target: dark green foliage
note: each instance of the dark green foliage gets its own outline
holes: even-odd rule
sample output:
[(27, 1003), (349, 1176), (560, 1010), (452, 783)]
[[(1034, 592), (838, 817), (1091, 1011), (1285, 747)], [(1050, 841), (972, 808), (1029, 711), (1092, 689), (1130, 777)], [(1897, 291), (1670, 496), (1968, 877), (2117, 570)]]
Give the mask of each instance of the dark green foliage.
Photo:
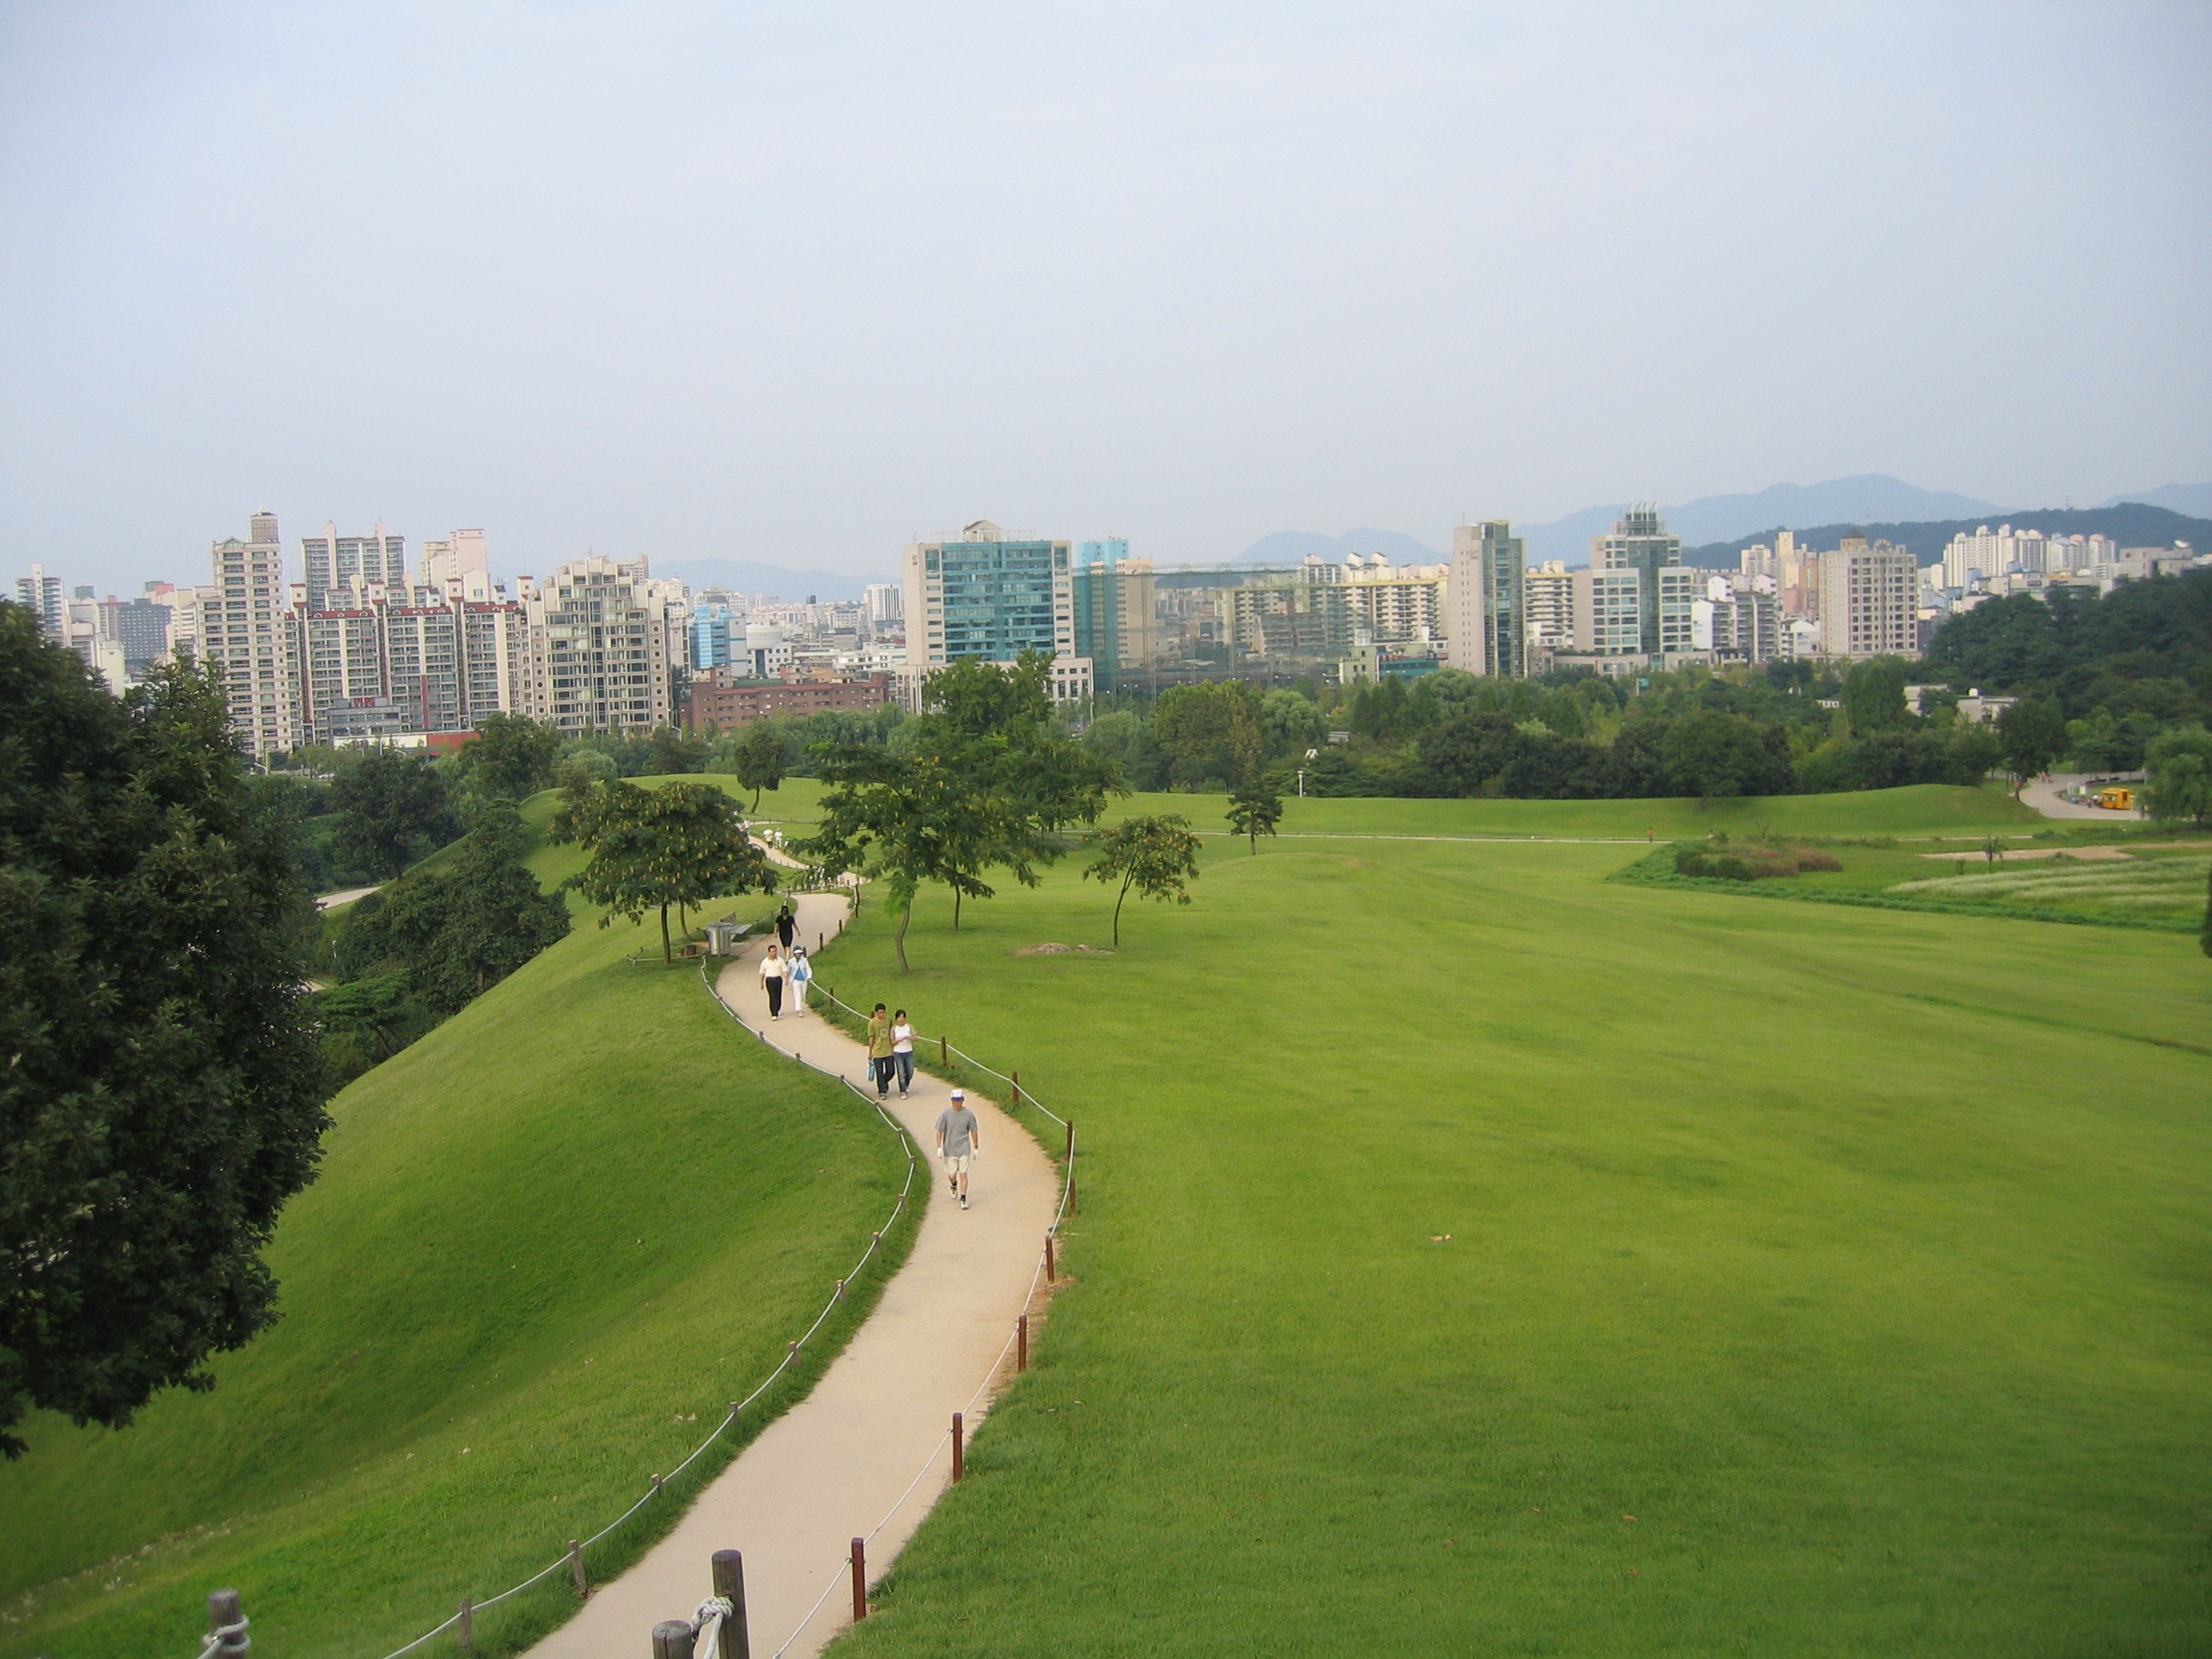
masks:
[(1768, 742), (1768, 732), (1746, 716), (1700, 707), (1686, 713), (1668, 725), (1660, 746), (1669, 787), (1675, 793), (1710, 799), (1787, 793), (1795, 782), (1784, 744), (1778, 749)]
[(308, 1006), (319, 1027), (321, 1048), (336, 1082), (345, 1083), (374, 1067), (423, 1035), (437, 1023), (435, 1018), (410, 993), (405, 973), (393, 971), (354, 981), (314, 994)]
[(592, 857), (589, 865), (565, 884), (605, 908), (602, 927), (618, 914), (635, 922), (648, 908), (659, 910), (665, 961), (673, 960), (667, 915), (671, 906), (699, 905), (712, 897), (775, 888), (775, 872), (740, 824), (737, 803), (717, 788), (704, 784), (675, 783), (648, 790), (618, 781), (592, 786), (574, 806), (556, 817), (554, 839), (577, 841)]
[(2212, 817), (2212, 734), (2201, 726), (2193, 726), (2159, 736), (2148, 745), (2146, 805), (2150, 817), (2168, 821), (2188, 819), (2203, 828)]
[(472, 793), (520, 802), (551, 783), (561, 746), (559, 733), (525, 717), (495, 712), (479, 721), (476, 737), (459, 751), (453, 761), (458, 774)]
[(339, 817), (333, 851), (380, 880), (397, 877), (412, 862), (453, 838), (460, 829), (442, 777), (426, 760), (394, 749), (372, 748), (341, 771), (331, 789), (331, 804)]
[(708, 743), (665, 725), (654, 729), (649, 739), (649, 757), (640, 775), (676, 775), (702, 771), (710, 748)]
[(757, 813), (762, 792), (778, 790), (787, 770), (787, 759), (783, 739), (770, 722), (763, 720), (751, 726), (735, 747), (732, 769), (740, 785), (753, 791), (752, 810)]
[(1226, 818), (1232, 832), (1247, 836), (1252, 854), (1256, 855), (1256, 841), (1261, 835), (1274, 836), (1285, 809), (1282, 798), (1264, 782), (1231, 793)]
[(2166, 721), (2203, 718), (2212, 712), (2212, 571), (2194, 570), (2178, 576), (2126, 581), (2103, 597), (2066, 587), (1990, 599), (1943, 625), (1929, 645), (1925, 668), (1931, 677), (1948, 678), (1957, 688), (2010, 694), (2033, 688), (2054, 696), (2068, 717), (2080, 719), (2104, 707), (2119, 719), (2139, 710)]
[(2065, 750), (2068, 736), (2064, 716), (2054, 699), (2030, 696), (2002, 711), (1997, 723), (1997, 738), (2006, 765), (2015, 774), (2016, 787), (2048, 769)]
[(312, 1178), (323, 1129), (325, 1074), (299, 1004), (314, 917), (293, 864), (284, 816), (252, 787), (231, 737), (220, 677), (188, 666), (164, 669), (119, 702), (90, 678), (75, 655), (43, 641), (27, 610), (0, 603), (0, 1448), (21, 1449), (8, 1431), (32, 1405), (118, 1427), (165, 1386), (208, 1387), (207, 1358), (240, 1346), (275, 1318), (276, 1286), (260, 1255), (284, 1201)]
[(1703, 845), (1677, 846), (1672, 854), (1675, 872), (1685, 877), (1746, 881), (1793, 876), (1804, 872), (1840, 870), (1841, 865), (1833, 854), (1817, 848), (1773, 846), (1757, 843), (1730, 843), (1725, 835), (1717, 835)]
[(1844, 676), (1841, 701), (1849, 730), (1856, 738), (1902, 727), (1907, 718), (1907, 704), (1904, 689), (1907, 679), (1907, 664), (1901, 659), (1884, 658), (1853, 663)]
[(1218, 681), (1171, 688), (1159, 697), (1151, 723), (1151, 738), (1169, 758), (1171, 784), (1177, 788), (1236, 787), (1250, 780), (1262, 759), (1263, 742), (1258, 695), (1243, 681)]

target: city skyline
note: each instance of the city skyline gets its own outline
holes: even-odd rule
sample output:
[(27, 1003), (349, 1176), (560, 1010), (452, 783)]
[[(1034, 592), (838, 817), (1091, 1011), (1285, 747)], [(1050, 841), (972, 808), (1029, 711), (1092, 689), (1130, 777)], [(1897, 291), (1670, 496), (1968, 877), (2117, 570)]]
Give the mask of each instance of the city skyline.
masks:
[[(2202, 299), (2208, 114), (2193, 95), (2212, 24), (2193, 8), (1779, 15), (1750, 9), (1406, 11), (1356, 24), (1323, 11), (889, 15), (866, 31), (805, 14), (580, 6), (554, 13), (121, 8), (16, 12), (0, 39), (1, 356), (16, 388), (0, 431), (0, 516), (10, 556), (122, 594), (179, 568), (243, 506), (347, 530), (488, 525), (510, 569), (581, 557), (725, 558), (881, 576), (905, 542), (981, 515), (1081, 535), (1117, 535), (1164, 563), (1228, 557), (1273, 530), (1376, 523), (1442, 537), (1465, 517), (1539, 525), (1595, 503), (1881, 471), (2025, 508), (2201, 480), (2212, 418), (2188, 392), (2212, 361)], [(386, 121), (271, 124), (334, 61), (380, 89)], [(2065, 112), (2048, 123), (1975, 119), (1995, 87), (2008, 106)]]

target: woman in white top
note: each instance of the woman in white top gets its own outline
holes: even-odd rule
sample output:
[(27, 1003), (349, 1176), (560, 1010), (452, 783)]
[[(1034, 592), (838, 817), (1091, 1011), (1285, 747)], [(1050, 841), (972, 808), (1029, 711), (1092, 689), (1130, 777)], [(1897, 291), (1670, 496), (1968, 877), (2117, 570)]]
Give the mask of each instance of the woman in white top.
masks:
[(794, 946), (787, 961), (787, 976), (793, 1015), (804, 1015), (807, 1010), (807, 995), (812, 975), (810, 961), (803, 946)]
[(893, 1026), (893, 1058), (897, 1074), (899, 1094), (902, 1098), (908, 1096), (915, 1069), (914, 1047), (916, 1035), (904, 1009), (896, 1012)]
[(766, 991), (771, 1020), (780, 1019), (787, 967), (777, 945), (771, 944), (761, 963), (759, 972)]

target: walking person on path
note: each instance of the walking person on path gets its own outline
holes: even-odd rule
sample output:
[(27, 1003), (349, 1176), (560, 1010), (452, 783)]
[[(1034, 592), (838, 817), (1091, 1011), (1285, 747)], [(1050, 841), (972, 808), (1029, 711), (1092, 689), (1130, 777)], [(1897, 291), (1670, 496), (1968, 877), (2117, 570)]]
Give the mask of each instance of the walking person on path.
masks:
[(892, 1024), (884, 1003), (875, 1004), (868, 1022), (868, 1055), (879, 1099), (886, 1099), (894, 1067)]
[(796, 934), (796, 920), (790, 903), (787, 902), (782, 905), (775, 921), (775, 930), (781, 947), (787, 957), (791, 953)]
[(802, 945), (793, 948), (788, 959), (787, 976), (794, 1015), (804, 1015), (807, 1011), (807, 994), (813, 975), (809, 958)]
[(965, 1103), (964, 1091), (956, 1087), (951, 1092), (951, 1104), (939, 1115), (936, 1125), (937, 1148), (947, 1174), (949, 1189), (956, 1194), (963, 1211), (969, 1208), (969, 1187), (973, 1155), (981, 1150), (980, 1121)]
[(915, 1070), (914, 1047), (916, 1036), (915, 1029), (908, 1021), (906, 1011), (902, 1009), (895, 1012), (892, 1030), (893, 1040), (892, 1058), (896, 1067), (899, 1094), (902, 1099), (908, 1097)]
[(780, 1019), (786, 975), (787, 971), (787, 963), (780, 955), (778, 946), (770, 944), (761, 963), (759, 971), (766, 993), (771, 1020)]

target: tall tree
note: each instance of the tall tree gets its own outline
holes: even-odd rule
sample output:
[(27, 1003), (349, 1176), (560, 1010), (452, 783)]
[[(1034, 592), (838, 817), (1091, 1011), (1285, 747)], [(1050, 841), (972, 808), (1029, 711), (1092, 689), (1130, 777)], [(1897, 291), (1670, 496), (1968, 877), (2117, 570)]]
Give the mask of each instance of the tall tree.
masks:
[(1853, 663), (1844, 676), (1840, 701), (1850, 735), (1862, 738), (1904, 726), (1908, 712), (1905, 696), (1906, 664), (1899, 658), (1881, 658)]
[(1120, 884), (1113, 914), (1112, 942), (1118, 949), (1118, 924), (1122, 905), (1133, 887), (1142, 898), (1186, 905), (1191, 902), (1185, 882), (1198, 877), (1200, 842), (1184, 817), (1171, 814), (1134, 817), (1096, 835), (1091, 840), (1099, 855), (1084, 872), (1085, 878)]
[(2160, 820), (2192, 819), (2201, 828), (2212, 817), (2212, 734), (2201, 726), (2190, 726), (2154, 738), (2147, 749), (2147, 807), (2150, 816)]
[(396, 750), (380, 747), (367, 751), (339, 774), (331, 788), (331, 805), (340, 818), (334, 839), (337, 853), (381, 879), (398, 877), (411, 863), (451, 838), (459, 830), (443, 778), (423, 759)]
[(562, 740), (555, 730), (520, 715), (494, 712), (479, 721), (475, 737), (456, 756), (461, 777), (471, 790), (481, 795), (520, 801), (551, 784)]
[(757, 813), (762, 791), (777, 791), (786, 774), (786, 755), (784, 741), (772, 721), (763, 719), (750, 726), (733, 753), (733, 769), (739, 785), (753, 791), (752, 811)]
[(1172, 688), (1158, 698), (1151, 727), (1153, 739), (1171, 758), (1176, 783), (1190, 787), (1210, 784), (1239, 787), (1255, 774), (1266, 744), (1253, 690), (1242, 681), (1219, 681)]
[(90, 677), (75, 655), (41, 639), (29, 611), (0, 603), (0, 1449), (20, 1455), (24, 1443), (8, 1431), (32, 1406), (120, 1427), (162, 1387), (210, 1388), (209, 1357), (239, 1346), (276, 1318), (276, 1285), (261, 1255), (284, 1201), (312, 1178), (325, 1127), (325, 1073), (301, 1001), (314, 913), (291, 860), (283, 821), (248, 787), (218, 671), (173, 666), (118, 701)]
[(775, 873), (740, 823), (737, 803), (719, 789), (705, 784), (674, 783), (647, 790), (619, 781), (598, 785), (585, 808), (572, 816), (566, 830), (592, 855), (586, 868), (564, 884), (605, 908), (602, 927), (618, 914), (636, 923), (648, 909), (659, 908), (665, 961), (673, 961), (667, 915), (672, 905), (699, 905), (710, 898), (754, 890), (774, 891)]
[(1255, 783), (1231, 793), (1226, 817), (1233, 833), (1247, 835), (1253, 856), (1256, 854), (1256, 842), (1261, 835), (1274, 836), (1285, 810), (1281, 797), (1264, 783)]
[(2057, 702), (2046, 697), (2028, 696), (2004, 709), (1997, 720), (1997, 735), (2008, 768), (2014, 773), (2016, 798), (2027, 781), (2048, 769), (2064, 750), (2068, 737), (2064, 718)]

